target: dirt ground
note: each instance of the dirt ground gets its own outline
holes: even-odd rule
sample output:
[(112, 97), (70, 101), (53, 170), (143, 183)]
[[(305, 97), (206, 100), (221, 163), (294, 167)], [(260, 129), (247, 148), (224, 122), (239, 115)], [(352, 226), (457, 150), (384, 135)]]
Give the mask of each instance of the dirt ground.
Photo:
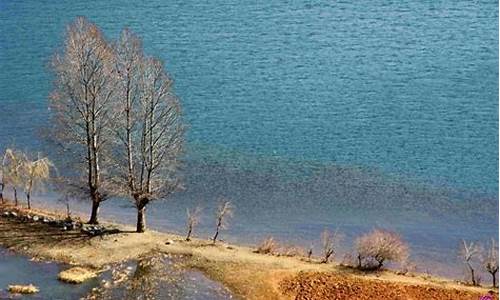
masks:
[[(456, 300), (460, 299), (469, 300), (476, 300), (486, 293), (467, 290), (462, 290), (429, 286), (415, 285), (392, 282), (362, 279), (351, 276), (313, 272), (301, 272), (297, 276), (283, 280), (280, 284), (280, 288), (283, 293), (297, 300), (306, 300), (313, 299), (317, 300), (328, 299), (354, 299), (365, 300), (378, 299), (411, 300), (421, 299), (432, 300)], [(498, 299), (498, 293), (495, 293), (494, 299)]]
[[(310, 261), (303, 257), (291, 257), (256, 254), (252, 248), (220, 243), (213, 245), (209, 240), (197, 239), (187, 242), (180, 236), (163, 232), (149, 231), (142, 233), (135, 233), (131, 227), (117, 224), (105, 224), (120, 229), (117, 233), (103, 236), (91, 237), (78, 230), (64, 231), (39, 222), (23, 221), (18, 218), (0, 216), (0, 246), (37, 258), (57, 261), (90, 268), (98, 271), (107, 265), (135, 259), (144, 254), (155, 251), (171, 254), (180, 254), (188, 257), (185, 267), (201, 270), (210, 278), (224, 284), (236, 297), (244, 299), (476, 299), (488, 292), (487, 287), (472, 287), (458, 284), (450, 280), (416, 274), (412, 276), (397, 275), (393, 272), (387, 271), (374, 274), (355, 272), (332, 263), (328, 264), (320, 264), (317, 259)], [(37, 211), (17, 210), (11, 206), (0, 206), (0, 213), (16, 210), (21, 214), (49, 215), (54, 218), (63, 217), (41, 210)]]

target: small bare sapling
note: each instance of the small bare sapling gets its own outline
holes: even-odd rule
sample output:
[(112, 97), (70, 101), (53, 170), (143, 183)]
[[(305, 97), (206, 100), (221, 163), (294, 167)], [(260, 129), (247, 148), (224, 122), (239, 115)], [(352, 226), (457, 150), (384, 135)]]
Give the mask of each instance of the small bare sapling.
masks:
[(497, 287), (497, 275), (499, 268), (499, 255), (498, 242), (493, 239), (486, 245), (485, 252), (482, 257), (482, 265), (485, 271), (491, 275), (492, 279), (492, 284), (494, 288)]
[(187, 209), (187, 232), (186, 241), (190, 241), (192, 233), (195, 227), (199, 224), (200, 220), (201, 212), (202, 211), (201, 207), (197, 206), (196, 208), (192, 209)]
[(229, 218), (230, 219), (233, 215), (233, 206), (232, 206), (230, 201), (228, 201), (224, 200), (219, 206), (216, 212), (216, 231), (212, 239), (213, 243), (216, 243), (217, 238), (221, 229), (223, 229), (227, 228), (227, 223)]
[(466, 267), (468, 276), (470, 279), (471, 284), (475, 286), (479, 285), (479, 278), (476, 272), (474, 263), (479, 256), (481, 251), (479, 246), (473, 242), (467, 242), (463, 239), (460, 249), (460, 256), (464, 263)]
[[(339, 244), (342, 239), (342, 234), (337, 231), (339, 230), (335, 230), (333, 233), (326, 229), (322, 232), (321, 237), (321, 241), (323, 253), (323, 257), (322, 258), (321, 263), (328, 263), (331, 258), (332, 260), (336, 253), (338, 244)], [(312, 248), (310, 252), (312, 255)]]

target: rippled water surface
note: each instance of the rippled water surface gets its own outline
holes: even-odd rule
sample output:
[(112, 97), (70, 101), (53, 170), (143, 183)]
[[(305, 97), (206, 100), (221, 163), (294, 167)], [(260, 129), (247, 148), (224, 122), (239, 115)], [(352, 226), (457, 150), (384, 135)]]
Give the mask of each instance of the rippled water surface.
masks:
[[(164, 59), (175, 81), (176, 92), (182, 101), (186, 120), (189, 124), (187, 163), (185, 170), (185, 191), (149, 210), (149, 221), (155, 228), (183, 230), (185, 207), (201, 203), (205, 206), (205, 219), (200, 234), (208, 235), (213, 224), (210, 215), (219, 196), (231, 198), (237, 208), (235, 218), (227, 235), (228, 239), (254, 242), (269, 234), (305, 245), (315, 242), (324, 227), (339, 227), (346, 232), (348, 245), (355, 235), (375, 225), (397, 229), (410, 241), (415, 258), (441, 268), (435, 272), (459, 274), (454, 254), (460, 238), (484, 240), (498, 233), (498, 3), (494, 1), (269, 1), (261, 2), (219, 1), (197, 2), (152, 0), (145, 2), (111, 0), (107, 1), (0, 1), (0, 149), (12, 144), (35, 151), (40, 147), (35, 131), (47, 122), (47, 98), (52, 81), (46, 67), (51, 54), (61, 43), (65, 24), (78, 15), (85, 15), (100, 26), (109, 38), (114, 38), (122, 27), (127, 26), (142, 36), (147, 51)], [(103, 212), (110, 217), (132, 222), (135, 212), (122, 201), (120, 210), (112, 210), (111, 202), (103, 206)]]

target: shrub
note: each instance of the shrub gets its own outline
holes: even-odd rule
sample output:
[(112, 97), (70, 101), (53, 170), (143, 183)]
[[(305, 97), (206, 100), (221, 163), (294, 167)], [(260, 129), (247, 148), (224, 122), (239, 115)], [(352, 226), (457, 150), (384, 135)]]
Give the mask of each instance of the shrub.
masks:
[(397, 233), (381, 229), (375, 229), (370, 232), (359, 237), (355, 240), (355, 245), (357, 252), (358, 268), (363, 269), (380, 269), (386, 261), (404, 262), (408, 258), (409, 254), (409, 250), (408, 246)]
[(273, 237), (267, 237), (267, 238), (263, 240), (256, 250), (254, 251), (255, 253), (264, 254), (275, 254), (278, 248), (278, 244), (274, 239)]

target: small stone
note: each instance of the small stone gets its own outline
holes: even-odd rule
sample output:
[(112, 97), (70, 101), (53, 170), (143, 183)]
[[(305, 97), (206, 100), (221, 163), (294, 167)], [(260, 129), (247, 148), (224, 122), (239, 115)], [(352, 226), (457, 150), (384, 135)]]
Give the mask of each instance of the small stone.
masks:
[(18, 216), (16, 212), (11, 212), (11, 216), (16, 217)]
[(38, 216), (33, 216), (32, 219), (33, 221), (38, 222), (40, 219), (40, 217)]
[(170, 239), (171, 240), (167, 240), (165, 244), (167, 245), (171, 245), (174, 244), (174, 241)]

